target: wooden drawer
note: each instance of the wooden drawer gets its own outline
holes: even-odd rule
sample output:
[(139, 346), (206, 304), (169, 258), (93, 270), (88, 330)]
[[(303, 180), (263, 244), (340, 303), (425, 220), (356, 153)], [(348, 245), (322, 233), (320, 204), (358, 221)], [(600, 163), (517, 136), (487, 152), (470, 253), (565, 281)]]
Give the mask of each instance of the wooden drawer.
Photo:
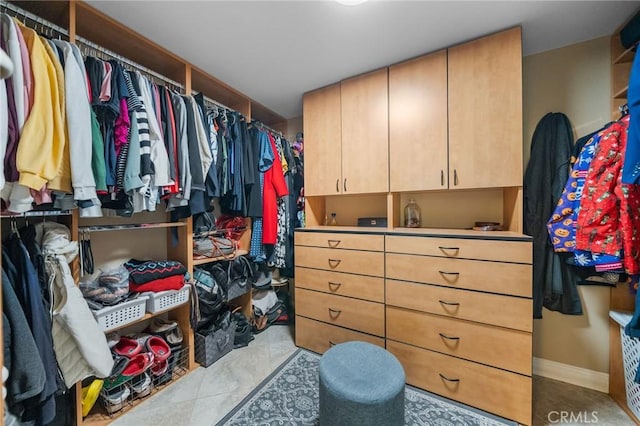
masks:
[(383, 348), (385, 347), (385, 340), (382, 338), (328, 324), (317, 321), (296, 315), (295, 331), (296, 345), (313, 351), (319, 353), (323, 353), (329, 349), (333, 345), (349, 341), (363, 341), (374, 344)]
[(460, 259), (454, 259), (441, 257), (399, 254), (392, 254), (386, 253), (386, 277), (396, 279), (448, 286), (452, 287), (506, 294), (524, 297), (532, 297), (532, 265)]
[(318, 270), (299, 267), (295, 267), (295, 284), (296, 288), (304, 288), (343, 296), (352, 297), (384, 303), (384, 279), (380, 277), (374, 277), (344, 273)]
[(386, 310), (386, 337), (393, 340), (467, 359), (530, 376), (532, 372), (532, 337), (531, 333), (481, 324), (388, 306)]
[(372, 251), (384, 251), (384, 235), (355, 234), (349, 233), (335, 233), (313, 232), (295, 232), (295, 245), (300, 246), (308, 246), (343, 249), (365, 250)]
[(384, 304), (372, 302), (303, 289), (296, 289), (295, 300), (296, 314), (335, 325), (379, 336), (384, 336)]
[(499, 326), (531, 332), (533, 323), (532, 300), (523, 298), (455, 289), (424, 284), (397, 281), (386, 279), (386, 303), (393, 306), (405, 308)]
[(500, 261), (532, 264), (532, 243), (527, 241), (513, 241), (470, 239), (456, 238), (419, 237), (386, 235), (386, 253), (400, 253), (471, 259)]
[(532, 418), (532, 379), (528, 377), (427, 350), (389, 340), (387, 340), (387, 349), (396, 356), (403, 366), (409, 384), (443, 396), (481, 409), (518, 422), (524, 424), (530, 425)]
[(384, 252), (341, 250), (327, 248), (300, 246), (295, 246), (295, 252), (296, 266), (306, 267), (331, 271), (352, 273), (366, 275), (384, 277)]

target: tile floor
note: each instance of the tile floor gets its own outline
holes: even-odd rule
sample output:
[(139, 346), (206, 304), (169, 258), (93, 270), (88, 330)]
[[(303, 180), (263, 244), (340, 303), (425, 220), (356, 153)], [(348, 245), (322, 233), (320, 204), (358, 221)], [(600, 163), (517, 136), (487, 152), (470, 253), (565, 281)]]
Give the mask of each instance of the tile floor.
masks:
[[(187, 375), (171, 386), (153, 396), (113, 422), (113, 426), (143, 426), (150, 425), (193, 426), (213, 426), (257, 385), (296, 350), (293, 337), (293, 329), (285, 326), (271, 326), (246, 347), (234, 350), (208, 368), (199, 368)], [(564, 411), (587, 414), (596, 411), (597, 423), (592, 420), (596, 418), (583, 417), (592, 423), (601, 426), (627, 426), (635, 425), (607, 394), (536, 376), (533, 385), (534, 402), (533, 409), (534, 414), (533, 426), (562, 425), (583, 425), (588, 423), (560, 423), (557, 412)]]

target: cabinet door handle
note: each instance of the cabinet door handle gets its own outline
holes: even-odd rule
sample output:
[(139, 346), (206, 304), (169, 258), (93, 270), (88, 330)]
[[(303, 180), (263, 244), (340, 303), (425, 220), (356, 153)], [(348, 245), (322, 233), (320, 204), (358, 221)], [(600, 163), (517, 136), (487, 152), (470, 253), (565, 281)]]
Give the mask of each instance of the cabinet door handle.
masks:
[(341, 240), (335, 240), (329, 239), (328, 242), (329, 247), (334, 248), (338, 246), (340, 244)]
[(344, 191), (345, 192), (347, 192), (347, 180), (345, 177), (343, 185)]
[(341, 310), (337, 310), (330, 308), (328, 308), (329, 313), (330, 317), (334, 319), (338, 317), (341, 313)]
[(454, 169), (454, 185), (457, 186), (458, 184), (458, 178), (457, 171), (458, 170)]
[(329, 289), (332, 291), (336, 291), (341, 285), (341, 283), (334, 282), (328, 281)]
[(444, 380), (450, 382), (456, 383), (460, 382), (460, 379), (456, 378), (456, 379), (449, 378), (444, 375), (441, 373), (439, 373), (439, 376)]
[(336, 182), (336, 192), (339, 192), (339, 179), (337, 179)]
[(460, 340), (460, 337), (448, 336), (442, 333), (439, 333), (439, 336), (444, 339), (451, 340)]
[(452, 302), (441, 300), (439, 300), (439, 303), (444, 305), (451, 306), (458, 306), (461, 304), (458, 302)]
[(330, 265), (332, 268), (336, 267), (340, 264), (341, 260), (339, 259), (333, 259), (329, 258), (328, 261)]
[(444, 172), (441, 168), (441, 186), (444, 186)]

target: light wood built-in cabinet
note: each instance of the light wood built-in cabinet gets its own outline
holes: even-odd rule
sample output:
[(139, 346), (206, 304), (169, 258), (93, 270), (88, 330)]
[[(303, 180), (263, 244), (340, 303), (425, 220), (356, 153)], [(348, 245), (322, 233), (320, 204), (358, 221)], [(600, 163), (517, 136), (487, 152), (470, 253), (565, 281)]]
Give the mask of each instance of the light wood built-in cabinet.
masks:
[(360, 194), (386, 192), (389, 190), (388, 121), (388, 85), (387, 68), (355, 77), (341, 82), (342, 150), (342, 193), (347, 194)]
[(390, 192), (447, 189), (449, 180), (448, 151), (447, 90), (447, 53), (445, 49), (434, 53), (389, 67), (389, 160)]
[(359, 340), (383, 346), (397, 357), (403, 366), (409, 384), (524, 424), (531, 424), (532, 410), (532, 246), (530, 237), (510, 232), (486, 232), (455, 230), (378, 230), (374, 228), (334, 227), (311, 227), (297, 230), (295, 242), (296, 345), (321, 353), (341, 342)]
[(521, 29), (518, 27), (465, 43), (448, 49), (448, 105), (449, 127), (449, 189), (513, 187), (522, 185), (522, 56)]
[[(356, 225), (353, 218), (379, 216), (379, 211), (386, 211), (387, 226), (391, 228), (403, 225), (403, 207), (410, 197), (425, 203), (440, 203), (443, 190), (464, 190), (476, 200), (483, 191), (498, 190), (498, 194), (486, 194), (486, 202), (503, 207), (489, 218), (485, 211), (472, 202), (464, 211), (464, 227), (472, 227), (475, 221), (500, 222), (507, 231), (522, 232), (523, 125), (522, 120), (522, 52), (521, 29), (517, 27), (395, 64), (388, 67), (341, 81), (339, 100), (335, 85), (307, 93), (304, 97), (305, 163), (306, 220), (309, 225), (323, 225), (324, 218), (336, 211), (339, 225)], [(364, 198), (362, 203), (351, 201), (343, 203), (325, 197), (387, 193), (387, 198)], [(338, 121), (334, 106), (340, 102), (341, 149), (337, 150), (337, 130), (326, 128)], [(430, 227), (428, 216), (421, 226)], [(337, 170), (338, 159), (341, 163), (340, 174)], [(342, 209), (347, 204), (356, 208)]]
[(305, 162), (305, 196), (313, 196), (334, 195), (342, 192), (342, 152), (341, 119), (341, 88), (339, 83), (307, 93), (303, 97), (303, 106), (305, 145), (305, 157), (311, 157), (315, 161)]

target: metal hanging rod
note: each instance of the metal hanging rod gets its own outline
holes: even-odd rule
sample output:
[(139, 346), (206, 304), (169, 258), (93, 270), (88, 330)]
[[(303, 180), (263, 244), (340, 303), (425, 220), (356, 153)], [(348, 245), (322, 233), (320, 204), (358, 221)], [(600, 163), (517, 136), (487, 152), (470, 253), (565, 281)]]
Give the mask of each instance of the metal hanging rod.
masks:
[[(235, 110), (223, 104), (208, 97), (202, 93), (203, 99), (205, 102), (205, 104), (211, 104), (206, 106), (213, 106), (217, 107), (222, 108), (228, 111), (236, 112)], [(192, 93), (197, 94), (197, 91)]]
[(33, 217), (52, 216), (65, 216), (73, 214), (70, 210), (35, 210), (23, 213), (15, 213), (1, 214), (0, 217), (5, 218)]
[(44, 19), (39, 16), (25, 10), (13, 4), (3, 0), (0, 3), (0, 12), (12, 12), (7, 14), (9, 14), (19, 19), (22, 17), (22, 21), (28, 19), (35, 23), (39, 24), (58, 33), (67, 37), (68, 38), (69, 34), (67, 30), (52, 23)]
[(116, 53), (94, 43), (80, 36), (76, 36), (75, 43), (81, 47), (83, 46), (92, 50), (99, 54), (103, 54), (121, 62), (140, 72), (165, 83), (180, 91), (184, 92), (184, 85), (183, 85), (160, 74), (150, 69), (128, 59)]
[(166, 228), (171, 228), (184, 226), (187, 224), (184, 222), (161, 222), (157, 223), (147, 223), (135, 224), (113, 225), (104, 225), (94, 226), (80, 227), (78, 228), (79, 232), (84, 232), (88, 233), (93, 232), (116, 231), (122, 231), (138, 229)]
[(270, 131), (270, 132), (279, 136), (282, 138), (286, 138), (285, 137), (283, 133), (272, 128), (266, 125), (258, 120), (252, 120), (252, 124), (253, 124), (259, 128), (263, 128), (266, 130)]

